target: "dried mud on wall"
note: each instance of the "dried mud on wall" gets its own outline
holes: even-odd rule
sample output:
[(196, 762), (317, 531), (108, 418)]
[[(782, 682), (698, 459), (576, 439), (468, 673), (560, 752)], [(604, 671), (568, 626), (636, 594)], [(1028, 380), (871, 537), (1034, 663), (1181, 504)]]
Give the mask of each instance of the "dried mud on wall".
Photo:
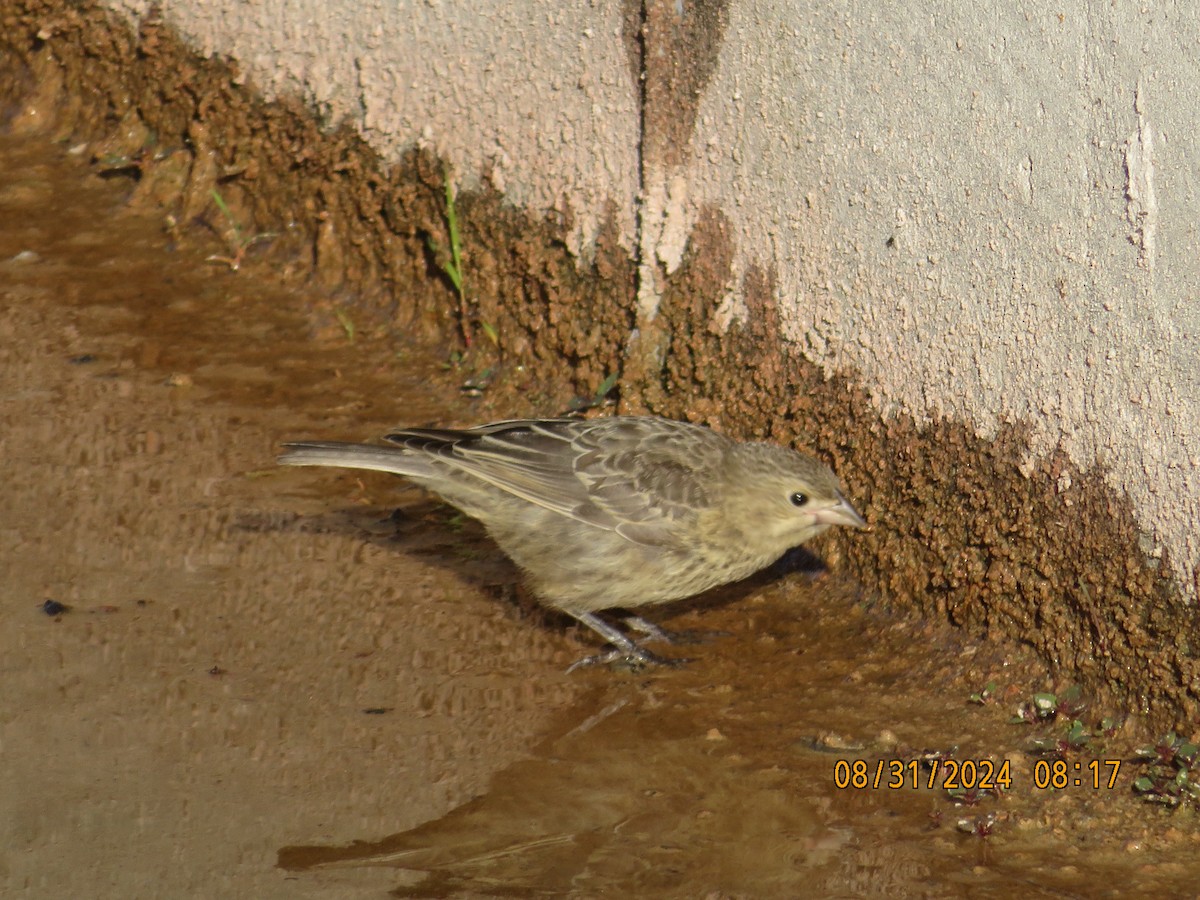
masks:
[[(234, 219), (244, 239), (262, 232), (272, 237), (254, 249), (283, 278), (313, 279), (332, 294), (353, 299), (357, 315), (388, 324), (398, 335), (455, 342), (467, 331), (477, 346), (473, 358), (480, 368), (496, 368), (496, 350), (482, 325), (504, 338), (505, 357), (543, 365), (577, 392), (592, 390), (619, 367), (622, 342), (633, 318), (633, 269), (610, 228), (601, 231), (593, 259), (583, 265), (565, 249), (570, 222), (535, 219), (515, 209), (490, 187), (459, 196), (456, 205), (463, 246), (469, 248), (468, 321), (460, 328), (458, 298), (438, 265), (435, 244), (446, 247), (445, 167), (430, 155), (416, 149), (388, 167), (348, 128), (325, 128), (297, 102), (263, 102), (239, 76), (235, 62), (199, 59), (159, 19), (146, 19), (136, 34), (112, 14), (92, 6), (30, 2), (9, 4), (0, 15), (3, 90), (0, 113), (12, 128), (39, 128), (59, 140), (90, 140), (87, 153), (100, 173), (134, 182), (130, 203), (171, 217), (171, 239), (188, 240), (190, 230), (225, 233)], [(230, 211), (228, 216), (213, 201), (214, 188)]]
[(903, 415), (882, 421), (851, 375), (831, 377), (800, 357), (783, 352), (772, 272), (751, 268), (744, 285), (749, 317), (721, 335), (714, 326), (733, 259), (726, 224), (719, 211), (706, 210), (692, 236), (686, 258), (666, 289), (654, 335), (645, 338), (664, 362), (656, 380), (645, 383), (641, 395), (648, 410), (695, 420), (758, 423), (754, 436), (807, 446), (832, 464), (872, 527), (868, 532), (832, 534), (824, 547), (829, 562), (852, 571), (884, 599), (981, 633), (1003, 634), (1031, 644), (1060, 670), (1063, 685), (1075, 680), (1089, 691), (1096, 707), (1123, 707), (1146, 716), (1146, 726), (1194, 731), (1200, 675), (1194, 652), (1200, 633), (1190, 606), (1168, 579), (1169, 561), (1151, 567), (1138, 549), (1139, 533), (1128, 501), (1113, 494), (1099, 472), (1079, 473), (1061, 452), (1036, 462), (1028, 477), (1021, 469), (1028, 445), (1020, 424), (1010, 424), (992, 441), (981, 440), (967, 424), (944, 420), (921, 426)]
[[(1017, 422), (986, 443), (965, 423), (939, 421), (924, 426), (902, 416), (882, 421), (850, 374), (831, 378), (787, 347), (780, 334), (773, 273), (752, 267), (743, 286), (750, 316), (724, 333), (714, 325), (735, 252), (719, 210), (706, 212), (692, 235), (682, 267), (666, 281), (661, 308), (653, 322), (636, 322), (634, 262), (620, 249), (611, 228), (599, 238), (593, 260), (581, 262), (565, 249), (570, 223), (540, 220), (514, 209), (487, 186), (458, 200), (471, 282), (466, 328), (457, 318), (459, 304), (436, 264), (429, 239), (444, 234), (443, 166), (419, 151), (386, 168), (350, 131), (323, 128), (297, 103), (259, 101), (229, 63), (199, 59), (153, 18), (135, 34), (105, 10), (24, 0), (0, 10), (0, 113), (7, 127), (38, 130), (60, 141), (85, 141), (97, 172), (131, 180), (130, 204), (163, 213), (168, 241), (226, 229), (210, 191), (217, 189), (245, 234), (276, 233), (259, 251), (281, 279), (314, 280), (361, 316), (404, 337), (439, 338), (450, 347), (463, 332), (476, 334), (471, 365), (499, 374), (485, 406), (502, 414), (548, 413), (571, 394), (586, 396), (615, 372), (624, 408), (706, 421), (810, 449), (833, 464), (873, 527), (865, 533), (831, 535), (819, 548), (831, 563), (858, 576), (865, 595), (949, 620), (978, 633), (1000, 633), (1027, 641), (1060, 668), (1062, 682), (1079, 681), (1092, 692), (1097, 706), (1128, 705), (1153, 725), (1190, 731), (1200, 705), (1200, 671), (1193, 651), (1200, 633), (1191, 608), (1169, 582), (1167, 560), (1151, 566), (1138, 550), (1139, 534), (1128, 504), (1105, 487), (1099, 474), (1074, 471), (1061, 453), (1021, 473), (1027, 443)], [(481, 338), (483, 322), (499, 337), (497, 346)]]

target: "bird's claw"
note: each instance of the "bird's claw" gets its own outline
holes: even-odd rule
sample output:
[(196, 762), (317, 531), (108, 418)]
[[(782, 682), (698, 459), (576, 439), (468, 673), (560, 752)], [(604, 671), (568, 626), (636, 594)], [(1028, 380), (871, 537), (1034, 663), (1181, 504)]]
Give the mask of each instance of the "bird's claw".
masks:
[(602, 653), (580, 659), (567, 668), (567, 674), (577, 669), (599, 665), (610, 665), (622, 667), (634, 672), (639, 671), (649, 666), (661, 666), (671, 668), (677, 668), (691, 662), (691, 659), (662, 657), (634, 644), (631, 648), (614, 647)]

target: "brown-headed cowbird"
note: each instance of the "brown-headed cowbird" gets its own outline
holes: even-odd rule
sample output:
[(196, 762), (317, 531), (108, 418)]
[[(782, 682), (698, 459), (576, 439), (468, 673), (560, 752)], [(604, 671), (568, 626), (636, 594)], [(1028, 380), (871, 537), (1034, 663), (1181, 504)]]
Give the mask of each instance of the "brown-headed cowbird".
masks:
[[(863, 527), (866, 523), (840, 492), (838, 480), (825, 464), (794, 451), (766, 443), (740, 443), (702, 426), (659, 418), (618, 416), (588, 420), (571, 418), (502, 421), (464, 430), (403, 429), (384, 436), (391, 446), (322, 441), (289, 442), (280, 464), (330, 466), (385, 471), (406, 477), (483, 523), (492, 538), (525, 571), (532, 589), (545, 604), (569, 614), (604, 637), (616, 649), (580, 663), (624, 660), (633, 665), (662, 661), (595, 613), (609, 608), (633, 609), (680, 599), (749, 576), (832, 525)], [(632, 627), (662, 634), (634, 616)]]

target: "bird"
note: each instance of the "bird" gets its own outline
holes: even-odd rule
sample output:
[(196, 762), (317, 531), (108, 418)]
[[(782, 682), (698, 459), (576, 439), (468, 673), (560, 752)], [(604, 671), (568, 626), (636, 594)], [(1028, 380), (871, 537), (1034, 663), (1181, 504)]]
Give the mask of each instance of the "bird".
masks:
[[(503, 420), (465, 429), (401, 428), (384, 435), (384, 445), (320, 440), (288, 441), (278, 463), (289, 466), (329, 466), (382, 471), (405, 477), (482, 523), (493, 540), (524, 572), (531, 590), (543, 604), (567, 614), (602, 637), (609, 649), (571, 666), (621, 662), (632, 668), (687, 661), (660, 658), (598, 614), (606, 609), (631, 611), (691, 597), (716, 586), (740, 580), (768, 566), (788, 551), (835, 525), (863, 528), (867, 523), (846, 498), (833, 471), (818, 459), (772, 443), (737, 441), (702, 425), (652, 416), (615, 416)], [(634, 614), (624, 624), (653, 638), (668, 638), (665, 632)]]

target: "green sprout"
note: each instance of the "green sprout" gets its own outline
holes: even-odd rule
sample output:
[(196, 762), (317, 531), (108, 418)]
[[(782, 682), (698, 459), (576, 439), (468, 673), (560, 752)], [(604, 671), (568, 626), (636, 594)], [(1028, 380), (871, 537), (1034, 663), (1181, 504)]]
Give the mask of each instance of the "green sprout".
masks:
[[(471, 346), (470, 324), (465, 291), (461, 238), (456, 207), (455, 191), (451, 177), (450, 167), (447, 163), (443, 168), (444, 190), (444, 214), (449, 242), (449, 256), (432, 236), (427, 236), (427, 244), (441, 270), (451, 282), (459, 300), (459, 313), (462, 336), (467, 347)], [(485, 325), (485, 331), (495, 344), (499, 342), (494, 329)]]
[(619, 373), (614, 371), (605, 378), (595, 392), (593, 400), (593, 404), (599, 407), (616, 385), (619, 378)]
[(576, 397), (571, 400), (564, 415), (578, 414), (604, 405), (609, 395), (615, 387), (619, 379), (619, 372), (613, 372), (605, 378), (590, 398)]
[(346, 336), (349, 343), (354, 343), (356, 334), (356, 328), (350, 316), (343, 310), (338, 307), (334, 312)]
[(237, 272), (244, 261), (246, 252), (256, 243), (268, 240), (276, 236), (272, 232), (261, 232), (247, 237), (229, 206), (219, 192), (214, 187), (210, 192), (210, 196), (227, 221), (228, 227), (223, 236), (233, 252), (229, 256), (213, 255), (207, 257), (206, 261), (222, 263), (228, 265), (231, 270)]
[(968, 699), (968, 702), (980, 705), (985, 705), (989, 703), (996, 691), (998, 685), (993, 681), (989, 681), (982, 690), (971, 694)]

